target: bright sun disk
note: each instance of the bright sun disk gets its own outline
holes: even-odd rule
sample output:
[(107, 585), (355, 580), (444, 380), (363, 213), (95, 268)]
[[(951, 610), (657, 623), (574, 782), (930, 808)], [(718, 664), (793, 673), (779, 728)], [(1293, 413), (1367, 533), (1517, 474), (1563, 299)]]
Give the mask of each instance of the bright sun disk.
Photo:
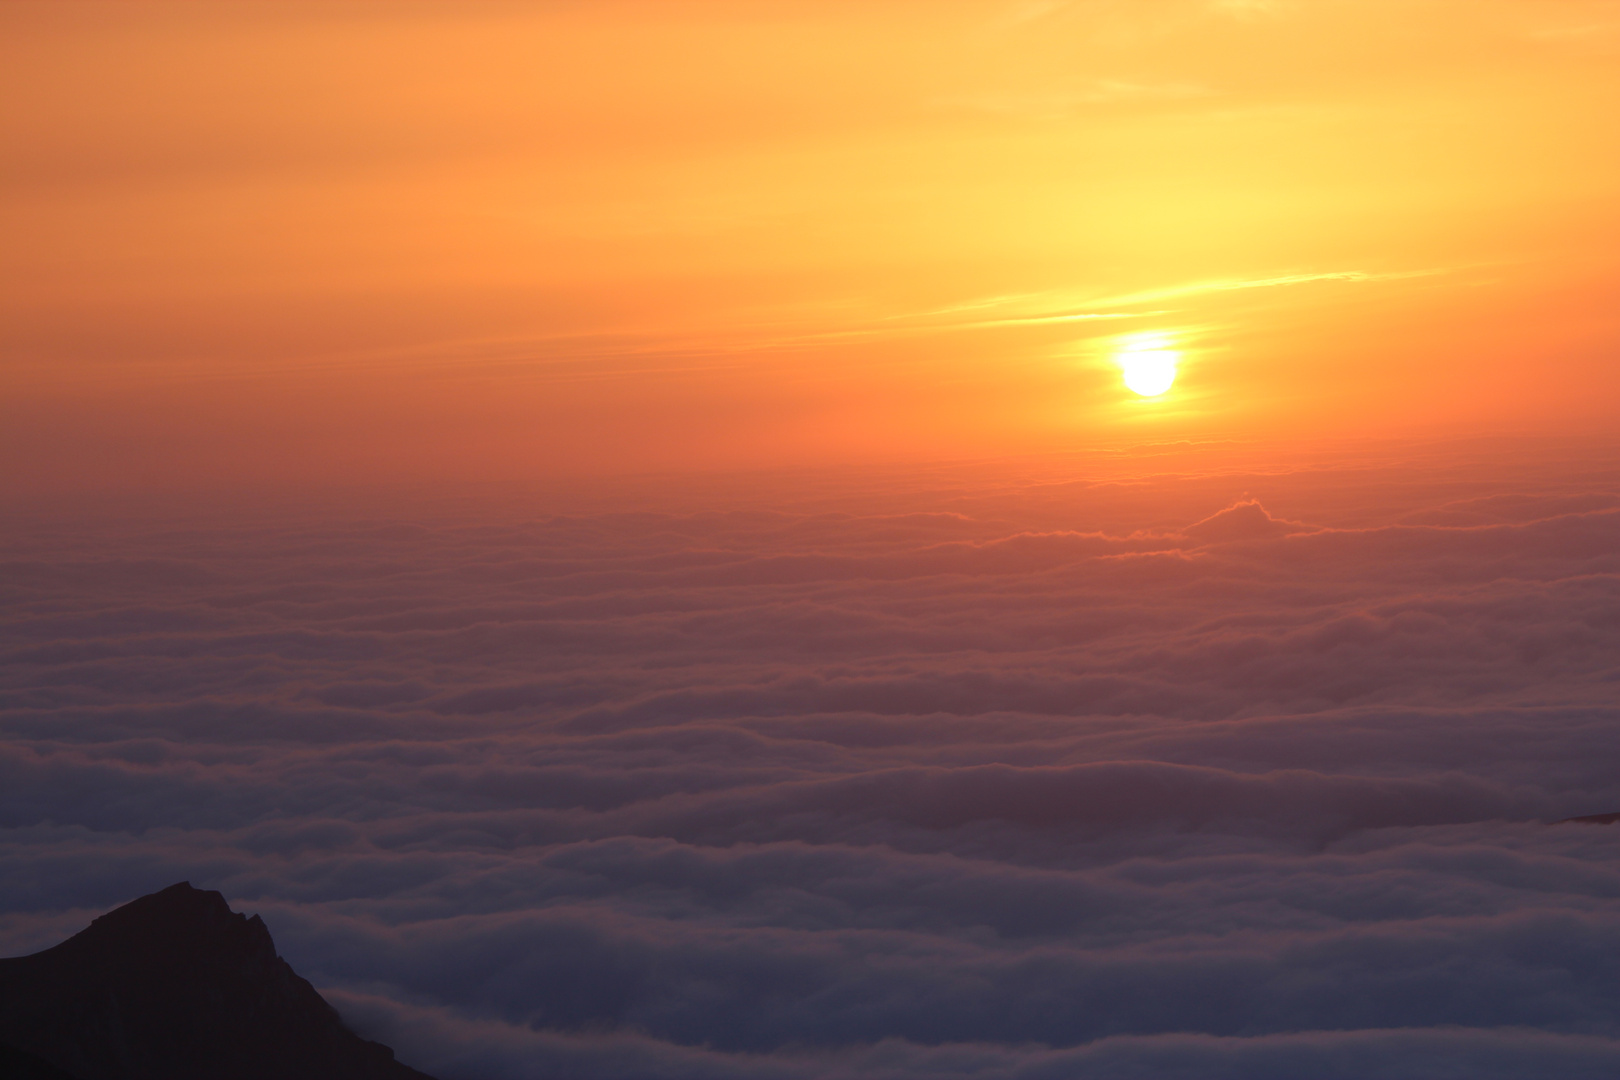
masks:
[(1136, 394), (1146, 397), (1159, 396), (1169, 390), (1175, 381), (1180, 354), (1173, 350), (1161, 349), (1123, 351), (1118, 357), (1126, 386)]

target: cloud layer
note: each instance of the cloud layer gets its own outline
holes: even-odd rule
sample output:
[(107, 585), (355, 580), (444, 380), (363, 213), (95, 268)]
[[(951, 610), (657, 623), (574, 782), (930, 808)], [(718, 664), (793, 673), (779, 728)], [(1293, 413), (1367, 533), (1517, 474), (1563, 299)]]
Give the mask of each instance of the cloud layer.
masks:
[(690, 491), (638, 509), (546, 514), (532, 505), (344, 520), (318, 515), (197, 526), (18, 529), (7, 551), (0, 797), (0, 950), (25, 953), (60, 940), (107, 906), (184, 878), (264, 915), (285, 955), (361, 1028), (444, 1080), (544, 1077), (1153, 1077), (1612, 1076), (1619, 1065), (1620, 829), (1548, 823), (1620, 807), (1620, 479), (1547, 449), (1506, 462), (1467, 455), (1103, 483), (936, 475), (898, 486), (846, 480), (745, 501)]

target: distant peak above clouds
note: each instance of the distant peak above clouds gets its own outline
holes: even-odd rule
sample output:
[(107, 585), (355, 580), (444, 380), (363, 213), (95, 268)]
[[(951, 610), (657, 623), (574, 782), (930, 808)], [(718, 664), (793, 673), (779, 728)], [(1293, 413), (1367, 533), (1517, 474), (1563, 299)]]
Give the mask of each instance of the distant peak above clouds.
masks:
[(1259, 501), (1251, 499), (1239, 502), (1183, 529), (1184, 535), (1206, 544), (1274, 538), (1297, 533), (1316, 531), (1313, 527), (1300, 523), (1272, 517)]

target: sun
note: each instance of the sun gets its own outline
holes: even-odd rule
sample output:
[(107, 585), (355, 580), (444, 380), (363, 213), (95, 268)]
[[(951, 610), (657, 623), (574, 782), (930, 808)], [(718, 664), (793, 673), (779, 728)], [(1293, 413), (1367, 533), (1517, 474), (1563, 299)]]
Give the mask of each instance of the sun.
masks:
[(1179, 353), (1169, 350), (1154, 350), (1123, 354), (1120, 358), (1124, 381), (1127, 387), (1138, 395), (1149, 397), (1161, 396), (1172, 387), (1176, 378)]
[(1160, 334), (1141, 334), (1127, 337), (1117, 350), (1115, 358), (1122, 370), (1124, 383), (1133, 392), (1143, 397), (1157, 397), (1167, 392), (1174, 384), (1181, 355), (1179, 351), (1167, 347), (1168, 336)]

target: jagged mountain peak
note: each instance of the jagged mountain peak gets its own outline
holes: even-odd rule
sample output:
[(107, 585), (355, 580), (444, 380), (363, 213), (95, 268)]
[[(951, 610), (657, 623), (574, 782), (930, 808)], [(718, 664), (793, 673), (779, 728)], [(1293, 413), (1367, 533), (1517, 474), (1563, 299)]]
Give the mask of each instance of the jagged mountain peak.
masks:
[(390, 1049), (349, 1032), (331, 1006), (278, 955), (263, 920), (232, 911), (222, 894), (181, 882), (112, 910), (63, 943), (31, 956), (0, 960), (0, 1039), (84, 1080), (280, 1080), (294, 1076), (314, 1080), (425, 1080), (424, 1075), (396, 1062)]
[(161, 956), (228, 951), (240, 957), (269, 962), (277, 958), (272, 938), (261, 918), (234, 912), (221, 892), (196, 889), (188, 882), (182, 882), (141, 897), (93, 920), (87, 929), (48, 951), (74, 952), (110, 948)]

